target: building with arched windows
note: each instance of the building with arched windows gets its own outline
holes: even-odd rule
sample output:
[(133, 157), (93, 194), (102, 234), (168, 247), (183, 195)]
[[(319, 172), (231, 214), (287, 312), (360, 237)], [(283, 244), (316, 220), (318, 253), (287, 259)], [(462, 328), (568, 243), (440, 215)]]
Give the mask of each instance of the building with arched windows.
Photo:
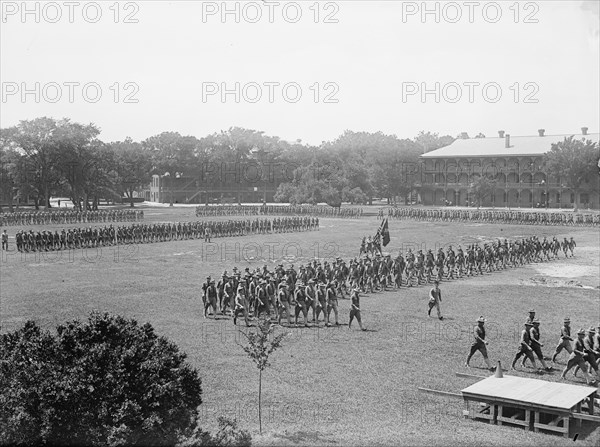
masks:
[(572, 136), (576, 139), (583, 139), (598, 142), (600, 133), (588, 134), (586, 128), (582, 128), (582, 134), (546, 135), (543, 129), (538, 130), (539, 136), (510, 136), (499, 130), (499, 138), (460, 138), (447, 146), (421, 155), (421, 163), (419, 188), (422, 203), (426, 205), (466, 205), (473, 202), (469, 196), (469, 187), (474, 180), (485, 174), (496, 181), (493, 192), (484, 199), (482, 206), (488, 206), (526, 208), (537, 207), (560, 208), (573, 208), (576, 198), (581, 208), (600, 209), (600, 176), (590, 179), (579, 192), (579, 197), (575, 197), (576, 193), (568, 188), (561, 179), (545, 171), (543, 164), (543, 155), (551, 150), (551, 145)]

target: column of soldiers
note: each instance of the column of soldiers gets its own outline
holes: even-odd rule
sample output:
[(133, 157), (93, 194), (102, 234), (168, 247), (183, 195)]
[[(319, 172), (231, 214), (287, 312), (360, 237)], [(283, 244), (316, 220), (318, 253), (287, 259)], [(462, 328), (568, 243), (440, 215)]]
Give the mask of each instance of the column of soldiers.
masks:
[[(308, 231), (318, 230), (319, 226), (318, 218), (306, 217), (290, 217), (271, 220), (266, 219), (194, 222), (139, 224), (116, 226), (89, 227), (64, 229), (60, 231), (43, 230), (38, 232), (21, 230), (15, 236), (16, 247), (19, 252), (51, 251), (68, 249), (101, 247), (119, 244), (131, 244), (150, 243), (204, 238), (205, 242), (210, 242), (211, 237), (224, 237), (243, 236), (249, 234), (261, 234)], [(8, 236), (3, 236), (3, 249), (5, 249), (4, 238), (8, 249)]]
[(534, 262), (546, 262), (558, 259), (561, 251), (566, 258), (574, 256), (575, 240), (564, 237), (562, 242), (555, 237), (550, 239), (533, 236), (517, 240), (499, 240), (488, 243), (467, 245), (464, 250), (460, 244), (456, 250), (450, 245), (444, 250), (440, 247), (435, 254), (430, 248), (426, 251), (408, 249), (405, 255), (400, 254), (394, 258), (389, 254), (383, 255), (379, 241), (370, 237), (363, 238), (358, 261), (356, 257), (352, 263), (355, 267), (350, 278), (357, 283), (363, 291), (391, 286), (397, 288), (405, 285), (409, 287), (440, 281), (486, 274), (510, 268), (515, 268)]
[[(403, 220), (437, 221), (446, 222), (473, 222), (536, 225), (590, 226), (600, 226), (600, 213), (575, 213), (553, 212), (537, 212), (498, 210), (477, 210), (444, 208), (440, 209), (420, 208), (388, 208), (388, 217)], [(381, 209), (379, 216), (383, 214)]]
[(25, 211), (0, 214), (0, 227), (12, 226), (39, 225), (66, 224), (85, 223), (124, 222), (142, 221), (144, 218), (144, 210), (103, 210), (89, 211), (67, 210), (58, 210), (56, 211)]
[[(599, 369), (600, 365), (600, 322), (596, 328), (591, 327), (587, 330), (581, 329), (577, 332), (575, 338), (571, 335), (570, 318), (566, 317), (563, 323), (558, 342), (551, 359), (552, 363), (556, 364), (557, 356), (565, 349), (569, 356), (560, 377), (564, 380), (568, 371), (574, 368), (573, 375), (574, 377), (580, 369), (588, 385), (595, 385), (600, 379)], [(535, 310), (531, 309), (523, 327), (517, 349), (510, 368), (514, 370), (518, 360), (523, 357), (522, 366), (525, 366), (528, 359), (539, 374), (554, 369), (546, 363), (542, 350), (545, 345), (541, 343), (540, 320), (535, 315)], [(486, 321), (482, 315), (477, 321), (478, 325), (473, 332), (474, 341), (466, 360), (465, 366), (470, 367), (469, 363), (474, 354), (480, 351), (489, 369), (494, 370), (488, 357), (486, 336), (484, 323)], [(540, 368), (537, 364), (536, 359), (542, 364)]]
[(261, 215), (302, 215), (326, 217), (347, 218), (360, 218), (363, 214), (362, 208), (337, 208), (329, 206), (303, 205), (207, 205), (209, 206), (201, 205), (196, 208), (196, 217), (217, 216), (244, 216), (248, 215), (252, 216)]
[[(285, 316), (288, 326), (299, 325), (298, 319), (302, 316), (302, 325), (309, 328), (311, 323), (319, 326), (321, 317), (325, 326), (340, 325), (339, 318), (338, 298), (344, 299), (347, 294), (351, 300), (349, 329), (356, 318), (359, 327), (363, 330), (360, 308), (359, 288), (348, 289), (346, 282), (348, 275), (348, 268), (343, 260), (337, 258), (332, 263), (312, 261), (305, 266), (301, 265), (297, 271), (292, 265), (286, 269), (281, 263), (274, 271), (270, 271), (266, 265), (253, 271), (248, 268), (242, 273), (234, 266), (232, 273), (224, 272), (218, 281), (208, 276), (202, 286), (202, 296), (205, 319), (211, 310), (215, 319), (217, 313), (231, 316), (235, 325), (239, 317), (243, 318), (248, 327), (250, 317), (266, 316), (280, 323)], [(308, 320), (311, 312), (312, 319)]]

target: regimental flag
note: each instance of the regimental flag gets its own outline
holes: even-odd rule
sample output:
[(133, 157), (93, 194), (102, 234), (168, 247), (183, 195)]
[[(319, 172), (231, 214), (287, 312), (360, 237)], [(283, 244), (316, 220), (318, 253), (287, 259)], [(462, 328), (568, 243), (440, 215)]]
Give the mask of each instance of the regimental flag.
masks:
[(382, 223), (375, 236), (375, 240), (379, 240), (381, 237), (382, 243), (384, 247), (388, 245), (390, 241), (390, 237), (388, 223), (388, 219), (386, 218)]

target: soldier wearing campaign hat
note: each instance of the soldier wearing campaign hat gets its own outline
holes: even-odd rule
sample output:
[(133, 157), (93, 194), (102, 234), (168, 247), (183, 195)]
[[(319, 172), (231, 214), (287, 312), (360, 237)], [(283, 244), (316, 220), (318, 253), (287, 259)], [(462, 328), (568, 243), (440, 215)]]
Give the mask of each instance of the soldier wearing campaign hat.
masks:
[[(598, 376), (598, 358), (600, 358), (600, 352), (597, 347), (595, 342), (595, 338), (596, 332), (594, 327), (590, 327), (588, 330), (586, 335), (583, 340), (584, 353), (583, 360), (589, 364), (588, 372), (591, 374), (593, 370), (596, 374), (600, 380), (600, 376)], [(579, 370), (579, 366), (576, 366), (573, 375), (575, 376), (578, 370)]]
[(304, 323), (305, 327), (309, 327), (308, 322), (308, 311), (306, 303), (305, 290), (306, 288), (304, 282), (300, 281), (294, 291), (295, 311), (295, 324), (298, 325), (298, 317), (301, 311), (304, 318)]
[(217, 289), (215, 285), (215, 280), (211, 279), (208, 286), (206, 290), (206, 301), (204, 305), (204, 318), (207, 318), (207, 311), (211, 306), (213, 310), (213, 318), (217, 319), (216, 318), (217, 308), (217, 300), (218, 298), (217, 293)]
[(571, 336), (570, 320), (567, 316), (564, 320), (559, 342), (552, 357), (552, 362), (554, 363), (558, 354), (565, 348), (570, 355), (572, 352), (571, 342), (574, 340)]
[(330, 315), (332, 310), (334, 311), (335, 323), (336, 326), (339, 325), (338, 314), (338, 304), (336, 292), (336, 287), (334, 282), (330, 281), (327, 285), (326, 291), (327, 301), (327, 316), (326, 321), (327, 321), (326, 325), (331, 327), (330, 319)]
[(533, 351), (541, 362), (542, 366), (545, 370), (550, 371), (552, 368), (548, 366), (545, 362), (541, 349), (543, 345), (540, 341), (540, 332), (539, 330), (540, 322), (538, 318), (533, 319), (533, 327), (529, 329), (531, 342), (531, 347)]
[(355, 316), (361, 330), (365, 332), (365, 328), (362, 326), (360, 306), (359, 290), (356, 286), (352, 291), (351, 296), (351, 305), (349, 322), (348, 329), (351, 329), (352, 322)]
[(288, 283), (284, 280), (279, 283), (277, 297), (278, 310), (277, 312), (278, 324), (281, 324), (281, 318), (283, 313), (285, 312), (287, 318), (288, 326), (291, 326), (291, 315), (289, 298), (288, 289)]
[(577, 333), (577, 338), (574, 343), (573, 350), (570, 355), (566, 366), (561, 374), (561, 379), (565, 379), (566, 374), (569, 370), (575, 366), (579, 366), (585, 378), (588, 385), (595, 383), (590, 378), (587, 372), (587, 368), (585, 364), (584, 358), (585, 352), (584, 344), (585, 330), (581, 328)]
[(522, 331), (518, 351), (515, 356), (512, 363), (511, 369), (515, 370), (516, 363), (520, 357), (524, 355), (527, 356), (534, 366), (534, 368), (538, 368), (534, 357), (533, 356), (533, 350), (531, 346), (531, 341), (530, 330), (533, 326), (533, 323), (529, 322), (526, 322)]
[(237, 289), (235, 299), (233, 313), (233, 317), (234, 325), (237, 325), (237, 319), (238, 315), (243, 314), (246, 326), (249, 326), (248, 313), (248, 303), (245, 294), (245, 289), (241, 283)]
[(315, 322), (316, 318), (317, 300), (316, 295), (315, 280), (311, 278), (308, 282), (305, 288), (305, 299), (307, 311), (312, 309), (312, 321)]
[(319, 282), (318, 287), (316, 291), (316, 324), (319, 325), (319, 316), (322, 312), (325, 321), (325, 325), (328, 326), (327, 309), (327, 297), (326, 284), (323, 282)]
[(486, 320), (481, 316), (477, 321), (477, 325), (474, 329), (474, 341), (471, 347), (469, 355), (467, 357), (465, 365), (466, 367), (470, 367), (469, 363), (472, 357), (478, 350), (482, 355), (487, 366), (490, 371), (494, 371), (495, 368), (492, 366), (488, 357), (487, 348), (488, 342), (485, 340), (486, 334), (484, 325)]

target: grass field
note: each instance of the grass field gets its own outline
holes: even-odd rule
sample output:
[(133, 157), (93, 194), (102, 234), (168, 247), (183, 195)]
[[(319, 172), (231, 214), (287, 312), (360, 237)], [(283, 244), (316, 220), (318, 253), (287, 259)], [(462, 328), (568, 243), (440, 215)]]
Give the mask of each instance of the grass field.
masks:
[[(237, 418), (242, 427), (251, 431), (256, 445), (550, 445), (565, 445), (573, 442), (554, 435), (530, 433), (519, 428), (501, 427), (462, 419), (463, 400), (418, 393), (417, 386), (457, 392), (475, 382), (471, 379), (455, 377), (455, 371), (469, 372), (463, 366), (471, 341), (472, 328), (480, 314), (487, 318), (490, 359), (508, 368), (517, 348), (519, 333), (530, 307), (537, 309), (546, 357), (552, 355), (564, 316), (570, 316), (574, 330), (600, 322), (600, 242), (597, 230), (587, 228), (390, 221), (391, 244), (387, 248), (392, 254), (412, 248), (423, 249), (485, 241), (498, 237), (549, 236), (573, 236), (577, 242), (575, 257), (441, 284), (443, 321), (426, 317), (428, 286), (363, 296), (361, 304), (366, 333), (354, 328), (282, 328), (290, 333), (263, 378), (263, 435), (259, 435), (256, 402), (259, 372), (236, 344), (242, 340), (230, 318), (202, 319), (200, 286), (207, 274), (217, 276), (227, 269), (294, 263), (296, 267), (310, 258), (356, 257), (361, 236), (374, 233), (379, 222), (374, 218), (355, 220), (321, 219), (321, 231), (218, 239), (209, 244), (194, 240), (40, 255), (2, 254), (0, 287), (0, 331), (12, 331), (31, 318), (48, 328), (72, 318), (84, 318), (92, 309), (116, 313), (152, 323), (157, 330), (178, 344), (201, 374), (204, 392), (201, 412), (206, 428), (215, 428), (217, 415)], [(146, 221), (182, 221), (195, 219), (193, 207), (145, 209)], [(577, 443), (590, 446), (600, 444), (600, 428), (589, 424), (571, 431), (581, 430)], [(488, 375), (478, 353), (471, 362), (471, 374)], [(340, 301), (340, 322), (348, 322), (349, 300)], [(537, 378), (532, 369), (522, 369), (511, 374)], [(560, 370), (544, 374), (546, 380), (559, 381)], [(582, 378), (574, 379), (569, 373), (569, 383), (585, 384)], [(568, 354), (558, 356), (562, 369)]]

